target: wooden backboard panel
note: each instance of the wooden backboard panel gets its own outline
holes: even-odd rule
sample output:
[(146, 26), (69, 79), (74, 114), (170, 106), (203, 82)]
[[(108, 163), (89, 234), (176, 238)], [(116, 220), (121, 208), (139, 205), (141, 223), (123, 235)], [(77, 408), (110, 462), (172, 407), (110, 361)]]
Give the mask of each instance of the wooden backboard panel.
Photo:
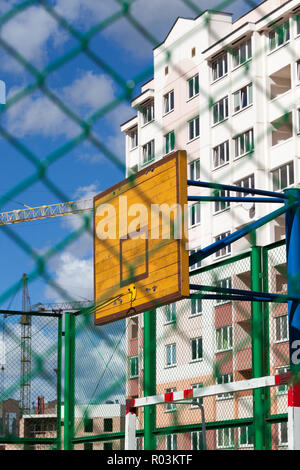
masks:
[[(188, 252), (186, 248), (186, 232), (184, 212), (187, 207), (187, 169), (186, 152), (178, 151), (158, 161), (98, 195), (94, 199), (94, 287), (95, 303), (98, 307), (95, 311), (95, 324), (99, 325), (140, 313), (189, 296), (189, 281)], [(153, 209), (153, 205), (158, 205), (161, 210), (159, 214)], [(171, 231), (170, 228), (169, 217), (171, 221)], [(110, 235), (106, 238), (110, 228)], [(175, 207), (176, 211), (169, 210)]]

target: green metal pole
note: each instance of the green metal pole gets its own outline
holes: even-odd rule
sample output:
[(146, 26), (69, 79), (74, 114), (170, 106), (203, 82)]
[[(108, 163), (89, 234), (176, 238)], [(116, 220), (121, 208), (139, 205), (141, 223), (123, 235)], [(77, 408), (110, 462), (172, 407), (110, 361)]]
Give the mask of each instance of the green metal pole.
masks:
[[(255, 378), (263, 376), (264, 372), (264, 320), (262, 302), (251, 302), (251, 325), (252, 347), (252, 377)], [(253, 392), (253, 414), (254, 436), (254, 446), (255, 450), (263, 450), (265, 447), (265, 419), (264, 396), (264, 389), (255, 389)], [(262, 291), (262, 248), (254, 245), (251, 252), (251, 289), (257, 291)]]
[[(156, 395), (156, 310), (144, 312), (144, 396)], [(154, 431), (156, 427), (156, 408), (154, 405), (144, 407), (144, 450), (156, 450), (156, 438), (154, 434)]]
[[(266, 301), (263, 305), (264, 325), (264, 375), (270, 375), (270, 354), (269, 331), (269, 303)], [(269, 251), (266, 246), (262, 248), (263, 260), (263, 292), (269, 292)], [(268, 421), (265, 428), (265, 450), (272, 450), (272, 444), (271, 425)], [(270, 418), (271, 414), (271, 404), (270, 387), (265, 388), (265, 413), (267, 418)]]
[(56, 442), (57, 440), (56, 449), (61, 450), (62, 443), (61, 440), (61, 399), (62, 365), (62, 315), (58, 319), (58, 337), (57, 342), (58, 340), (57, 359), (57, 433)]
[(64, 365), (65, 365), (64, 378), (64, 450), (73, 450), (74, 446), (72, 442), (74, 435), (75, 402), (75, 384), (74, 380), (75, 374), (75, 317), (70, 313), (65, 313), (65, 358)]

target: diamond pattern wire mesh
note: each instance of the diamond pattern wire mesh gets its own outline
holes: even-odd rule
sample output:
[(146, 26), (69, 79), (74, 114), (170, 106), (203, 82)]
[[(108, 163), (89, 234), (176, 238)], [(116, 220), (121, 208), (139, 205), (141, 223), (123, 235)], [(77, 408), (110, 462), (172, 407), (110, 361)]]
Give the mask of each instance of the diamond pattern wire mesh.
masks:
[[(91, 47), (93, 39), (120, 19), (125, 20), (154, 48), (159, 42), (133, 12), (140, 0), (116, 1), (115, 12), (83, 33), (55, 10), (52, 2), (44, 0), (28, 0), (21, 2), (13, 2), (12, 7), (0, 17), (1, 28), (20, 15), (26, 15), (32, 7), (40, 7), (72, 41), (72, 47), (41, 68), (30, 62), (1, 35), (0, 46), (6, 55), (14, 59), (25, 73), (32, 78), (24, 88), (14, 92), (0, 108), (1, 117), (5, 119), (6, 113), (34, 93), (39, 93), (61, 111), (77, 128), (77, 133), (42, 158), (20, 138), (8, 129), (2, 119), (0, 134), (22, 158), (33, 166), (32, 173), (13, 186), (0, 197), (1, 207), (7, 200), (17, 197), (37, 182), (41, 183), (61, 201), (69, 201), (69, 197), (50, 175), (52, 167), (84, 142), (88, 142), (119, 170), (125, 172), (124, 162), (97, 134), (94, 126), (119, 105), (132, 99), (136, 85), (148, 78), (153, 71), (151, 67), (129, 78), (124, 78), (116, 66), (109, 65), (103, 56)], [(183, 301), (176, 305), (176, 322), (172, 318), (173, 313), (162, 308), (158, 309), (158, 347), (157, 362), (158, 377), (168, 383), (168, 388), (186, 388), (251, 377), (251, 306), (247, 303), (199, 300), (199, 302)], [(141, 319), (117, 322), (106, 327), (95, 328), (89, 315), (76, 316), (76, 342), (80, 345), (76, 353), (75, 387), (76, 391), (75, 436), (124, 431), (124, 397), (143, 393), (142, 373), (143, 353), (137, 344), (143, 344)], [(68, 105), (51, 84), (52, 77), (82, 54), (112, 80), (120, 92), (114, 100), (84, 118)], [(66, 300), (75, 300), (52, 278), (48, 268), (52, 258), (86, 233), (92, 234), (91, 216), (82, 216), (82, 224), (70, 234), (62, 238), (42, 255), (15, 230), (4, 225), (0, 229), (34, 261), (34, 268), (28, 277), (30, 282), (40, 277)], [(54, 399), (57, 336), (54, 333), (33, 347), (37, 367), (32, 369), (32, 385), (49, 400)], [(250, 269), (249, 258), (243, 258), (234, 265), (212, 271), (200, 271), (194, 278), (208, 285), (250, 289)], [(242, 396), (231, 397), (207, 398), (207, 420), (247, 419), (252, 417), (252, 396), (246, 393)], [(270, 306), (269, 319), (270, 342), (273, 346), (270, 355), (270, 374), (287, 365), (287, 344), (284, 340), (286, 305)], [(209, 430), (207, 436), (208, 448), (226, 448), (252, 444), (251, 429), (243, 426), (227, 428)], [(175, 409), (157, 408), (157, 428), (199, 421), (199, 411), (185, 405), (176, 405)], [(166, 347), (174, 344), (174, 335), (179, 338), (175, 353), (173, 348), (169, 349), (170, 367), (175, 354), (177, 361), (194, 362), (195, 374), (201, 376), (201, 382), (195, 384), (184, 378), (180, 384), (172, 382), (171, 368), (165, 368)], [(269, 289), (274, 292), (284, 290), (284, 246), (274, 249), (269, 251)], [(179, 433), (177, 438), (162, 435), (157, 438), (157, 448), (201, 448), (201, 432), (196, 430), (188, 433)], [(274, 128), (291, 131), (294, 127), (289, 109), (281, 108), (277, 101), (282, 116), (266, 130), (273, 139)], [(286, 391), (282, 389), (270, 394), (271, 414), (286, 413)], [(15, 400), (20, 388), (18, 367), (14, 361), (4, 387)], [(29, 430), (33, 436), (55, 437), (51, 423), (30, 423)], [(17, 317), (10, 317), (7, 337), (16, 350), (20, 347)], [(285, 424), (272, 424), (272, 439), (278, 448), (285, 443)], [(104, 426), (111, 430), (105, 410), (106, 405), (119, 406), (118, 417), (112, 424), (112, 431), (105, 431)], [(200, 113), (214, 108), (215, 97), (208, 97), (200, 85), (199, 94), (207, 104)], [(0, 293), (0, 301), (5, 302), (20, 286), (16, 283)], [(192, 0), (181, 0), (196, 16), (203, 11)], [(238, 162), (240, 166), (250, 159), (260, 166), (252, 144), (245, 159)], [(180, 322), (191, 322), (190, 338), (181, 332)], [(214, 7), (222, 9), (235, 4), (234, 0), (227, 0)], [(98, 355), (97, 362), (102, 365), (100, 370), (94, 371), (93, 353)], [(250, 74), (249, 62), (241, 66), (241, 74)], [(107, 447), (124, 445), (118, 440), (105, 442)], [(170, 65), (177, 66), (172, 63), (172, 50), (167, 50), (166, 55)], [(204, 180), (210, 178), (205, 167), (201, 169)], [(263, 137), (263, 133), (255, 137), (256, 146)], [(254, 2), (248, 0), (244, 2), (250, 7), (257, 6)], [(143, 428), (143, 415), (139, 412), (140, 428)], [(236, 214), (234, 222), (237, 228), (241, 223)], [(75, 445), (88, 448), (91, 443)], [(228, 170), (221, 176), (225, 182)], [(229, 48), (228, 52), (234, 56), (235, 51)], [(191, 326), (197, 322), (197, 331)], [(128, 355), (137, 359), (128, 361)], [(8, 428), (16, 426), (9, 421)], [(47, 346), (51, 341), (49, 356)], [(37, 322), (47, 320), (34, 318)], [(256, 50), (257, 56), (264, 53)], [(142, 438), (138, 438), (140, 447)], [(22, 444), (10, 444), (18, 447)]]

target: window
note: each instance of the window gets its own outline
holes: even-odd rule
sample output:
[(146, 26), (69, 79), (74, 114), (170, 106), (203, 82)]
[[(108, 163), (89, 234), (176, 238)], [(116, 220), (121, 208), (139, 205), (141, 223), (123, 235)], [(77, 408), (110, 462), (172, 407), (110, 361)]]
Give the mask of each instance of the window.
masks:
[[(197, 383), (199, 384), (194, 384), (190, 387), (194, 390), (197, 389), (202, 389), (203, 387), (203, 383)], [(195, 400), (198, 402), (198, 403), (202, 405), (203, 403), (203, 398), (201, 397), (197, 398), (192, 399)], [(199, 409), (199, 407), (197, 405), (193, 404), (191, 406), (192, 409), (197, 409), (195, 408)]]
[[(227, 374), (219, 375), (217, 378), (217, 384), (221, 384), (222, 385), (227, 384), (233, 382), (233, 375), (234, 374), (231, 373)], [(217, 399), (220, 400), (222, 399), (233, 398), (233, 392), (228, 392), (224, 393), (217, 395)]]
[(236, 47), (234, 47), (232, 51), (233, 59), (233, 66), (234, 68), (244, 63), (252, 57), (252, 51), (251, 38), (241, 43)]
[(189, 206), (189, 226), (192, 227), (193, 227), (199, 224), (200, 222), (200, 203), (196, 203)]
[(189, 175), (190, 179), (195, 181), (200, 180), (200, 159), (196, 159), (198, 160), (195, 160), (189, 164)]
[(232, 349), (232, 325), (229, 325), (216, 329), (216, 340), (217, 352), (227, 351)]
[(228, 110), (228, 97), (224, 97), (213, 105), (213, 123), (214, 125), (228, 118), (229, 111)]
[(252, 83), (242, 88), (233, 94), (234, 98), (234, 112), (237, 112), (245, 108), (253, 103), (252, 90)]
[[(226, 209), (230, 207), (230, 201), (215, 201), (214, 204), (214, 212), (217, 213)], [(222, 190), (218, 191), (215, 191), (215, 195), (218, 197), (229, 197), (230, 195), (230, 191), (226, 190)]]
[[(218, 258), (224, 256), (231, 253), (231, 245), (228, 245), (220, 249), (215, 253), (215, 257)], [(230, 231), (226, 232), (225, 232), (215, 237), (215, 242), (219, 241), (228, 236), (229, 234), (230, 236)]]
[(199, 76), (198, 74), (188, 80), (188, 95), (189, 99), (190, 99), (199, 94)]
[(203, 450), (203, 436), (201, 431), (195, 431), (191, 432), (191, 450)]
[(131, 150), (137, 147), (138, 145), (138, 131), (136, 127), (135, 129), (129, 132), (130, 150)]
[(217, 168), (229, 162), (229, 141), (227, 140), (228, 141), (224, 142), (213, 148), (213, 168)]
[[(201, 267), (201, 261), (198, 261), (198, 262), (190, 266), (189, 270), (192, 271)], [(198, 249), (190, 250), (190, 255), (201, 251), (201, 248), (196, 248)]]
[(111, 418), (104, 418), (104, 432), (112, 432), (113, 430), (113, 419)]
[[(165, 406), (165, 411), (168, 412), (172, 412), (176, 411), (176, 404), (172, 402), (167, 402)], [(176, 388), (169, 388), (164, 391), (167, 393), (172, 393), (176, 391)]]
[(275, 338), (276, 342), (287, 341), (288, 341), (288, 315), (282, 315), (284, 316), (279, 316), (274, 318), (275, 326)]
[(253, 442), (254, 442), (253, 438), (253, 434), (252, 427), (250, 426), (243, 426), (239, 428), (239, 447), (248, 447), (253, 446)]
[(154, 101), (152, 100), (146, 104), (142, 107), (143, 123), (144, 125), (154, 120)]
[(165, 69), (165, 75), (168, 75), (169, 71), (168, 66), (166, 66)]
[(175, 343), (166, 346), (166, 367), (175, 366), (176, 364), (176, 345)]
[(235, 158), (241, 157), (249, 152), (253, 151), (254, 147), (253, 129), (251, 129), (239, 135), (234, 138), (235, 146)]
[(196, 49), (194, 46), (191, 50), (191, 57), (195, 57), (196, 53)]
[(300, 14), (298, 14), (295, 19), (296, 21), (296, 34), (299, 35), (300, 35)]
[(289, 21), (286, 21), (286, 22), (278, 26), (274, 26), (272, 30), (272, 31), (269, 32), (269, 49), (270, 51), (274, 50), (289, 41), (290, 37), (290, 30)]
[(132, 339), (137, 338), (138, 334), (138, 319), (139, 318), (131, 317), (130, 322), (130, 330), (129, 328), (130, 334), (130, 339)]
[(177, 435), (175, 434), (171, 434), (166, 436), (166, 450), (177, 450)]
[(104, 442), (104, 446), (103, 449), (106, 450), (113, 450), (113, 442), (111, 441), (109, 442)]
[(188, 135), (189, 141), (190, 141), (200, 136), (200, 123), (199, 116), (197, 116), (197, 117), (188, 122)]
[(196, 298), (198, 299), (191, 299), (191, 315), (194, 316), (198, 315), (202, 313), (202, 299), (200, 298)]
[(218, 429), (217, 432), (217, 448), (230, 448), (234, 447), (234, 428), (224, 428), (222, 429)]
[(296, 63), (296, 81), (299, 82), (300, 82), (300, 61), (299, 59)]
[(154, 160), (154, 140), (151, 140), (151, 141), (147, 143), (143, 146), (142, 163), (144, 165)]
[(138, 356), (134, 356), (129, 359), (130, 371), (130, 378), (137, 378), (139, 373), (139, 367), (138, 360)]
[(300, 107), (297, 111), (297, 132), (299, 135), (300, 131)]
[[(216, 281), (216, 287), (218, 287), (224, 289), (231, 289), (232, 287), (232, 282), (231, 277), (230, 277), (222, 279)], [(217, 299), (216, 302), (217, 304), (229, 302), (227, 300)]]
[[(254, 174), (248, 176), (243, 178), (235, 183), (235, 185), (244, 188), (251, 188), (253, 189), (255, 185), (254, 183), (255, 179), (254, 178)], [(242, 193), (238, 192), (236, 193), (237, 197), (241, 197), (246, 195), (246, 193)]]
[[(282, 384), (276, 387), (277, 391), (278, 396), (279, 395), (288, 393), (288, 384), (286, 383), (284, 384)], [(278, 375), (287, 373), (290, 369), (289, 366), (281, 366), (283, 367), (276, 368), (276, 374), (278, 374)]]
[(166, 305), (165, 308), (165, 322), (168, 323), (172, 323), (176, 321), (176, 303), (171, 303), (173, 304)]
[(174, 90), (171, 91), (164, 95), (163, 99), (164, 103), (164, 114), (166, 114), (173, 110), (174, 108)]
[(197, 361), (203, 358), (202, 349), (202, 339), (200, 336), (199, 338), (195, 338), (191, 340), (191, 349), (192, 361)]
[(172, 131), (170, 132), (164, 136), (164, 148), (165, 154), (167, 154), (174, 150), (175, 146), (175, 133), (176, 132)]
[(85, 418), (84, 421), (84, 432), (87, 433), (93, 432), (93, 419), (89, 418)]
[(284, 446), (288, 444), (288, 423), (286, 422), (282, 422), (278, 424), (278, 443), (280, 446)]
[(282, 166), (277, 169), (272, 171), (273, 189), (274, 191), (281, 190), (293, 184), (294, 184), (294, 166), (293, 162), (289, 162), (289, 163)]
[(279, 118), (271, 122), (271, 145), (274, 146), (282, 143), (293, 137), (293, 116), (292, 112), (283, 115)]
[(228, 66), (227, 53), (224, 53), (213, 59), (211, 63), (212, 77), (212, 81), (214, 81), (218, 79), (227, 74), (228, 70)]

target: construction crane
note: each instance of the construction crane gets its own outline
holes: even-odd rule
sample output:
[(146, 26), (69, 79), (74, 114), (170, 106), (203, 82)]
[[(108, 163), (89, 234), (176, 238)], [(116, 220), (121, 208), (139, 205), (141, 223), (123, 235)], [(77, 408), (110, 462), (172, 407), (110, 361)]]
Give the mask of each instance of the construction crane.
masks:
[[(93, 302), (88, 300), (83, 301), (37, 304), (31, 307), (30, 298), (28, 288), (28, 279), (26, 274), (23, 274), (22, 281), (23, 285), (22, 290), (22, 310), (24, 313), (21, 319), (21, 345), (20, 400), (20, 408), (22, 414), (30, 414), (31, 410), (31, 316), (25, 313), (32, 310), (47, 311), (79, 310), (81, 308), (89, 307)], [(0, 213), (0, 225), (5, 225), (56, 217), (87, 212), (93, 210), (93, 198), (81, 200), (33, 207), (25, 206), (25, 209), (16, 210)], [(4, 375), (4, 366), (1, 372), (1, 376)]]
[(46, 205), (35, 207), (30, 207), (28, 206), (24, 209), (19, 209), (0, 213), (0, 225), (5, 225), (48, 218), (58, 217), (73, 214), (77, 214), (92, 211), (93, 209), (93, 198), (74, 201)]
[(23, 274), (22, 281), (23, 286), (22, 289), (22, 310), (24, 313), (21, 318), (21, 370), (20, 393), (20, 405), (21, 415), (30, 414), (31, 408), (31, 316), (25, 313), (31, 311), (31, 307), (28, 286), (28, 280), (26, 274)]

